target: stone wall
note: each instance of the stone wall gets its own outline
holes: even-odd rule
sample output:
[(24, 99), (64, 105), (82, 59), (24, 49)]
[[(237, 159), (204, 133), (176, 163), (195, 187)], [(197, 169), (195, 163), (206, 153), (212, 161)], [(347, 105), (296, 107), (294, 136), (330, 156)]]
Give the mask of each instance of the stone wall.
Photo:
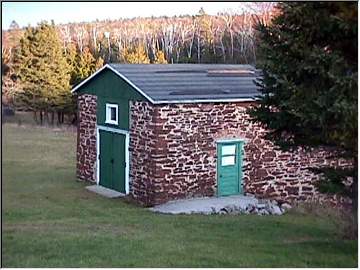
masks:
[[(335, 160), (330, 157), (330, 153), (324, 149), (319, 149), (308, 152), (300, 149), (294, 153), (284, 152), (276, 150), (272, 142), (264, 139), (266, 131), (262, 126), (251, 122), (246, 110), (252, 103), (215, 103), (152, 105), (147, 102), (131, 102), (130, 110), (130, 193), (136, 200), (145, 205), (154, 205), (171, 200), (191, 197), (212, 196), (216, 194), (217, 187), (216, 178), (216, 141), (220, 139), (239, 138), (244, 140), (243, 181), (245, 192), (253, 193), (259, 197), (272, 198), (283, 201), (292, 202), (298, 200), (324, 200), (337, 202), (338, 198), (321, 195), (315, 191), (314, 183), (319, 178), (308, 170), (307, 166), (321, 166), (329, 164), (340, 166), (350, 165), (343, 159)], [(95, 182), (96, 176), (96, 96), (83, 95), (78, 98), (79, 111), (77, 161), (77, 176), (81, 179)]]
[(156, 145), (154, 122), (154, 107), (147, 102), (131, 102), (130, 107), (130, 141), (129, 145), (130, 159), (130, 192), (134, 198), (144, 205), (151, 205), (153, 200), (153, 182), (155, 171), (155, 166), (154, 161)]
[[(260, 197), (272, 198), (290, 202), (298, 200), (329, 199), (328, 197), (318, 194), (315, 190), (313, 183), (319, 178), (308, 170), (308, 166), (319, 166), (327, 164), (346, 165), (346, 160), (331, 160), (329, 153), (322, 149), (313, 151), (309, 153), (301, 149), (294, 153), (283, 152), (275, 149), (273, 143), (263, 138), (266, 132), (262, 126), (251, 122), (245, 109), (252, 104), (236, 103), (180, 104), (158, 105), (151, 107), (142, 103), (132, 120), (145, 121), (152, 119), (153, 124), (143, 125), (139, 134), (142, 142), (136, 150), (133, 146), (132, 151), (143, 151), (143, 163), (136, 160), (142, 155), (133, 153), (133, 168), (137, 170), (132, 175), (134, 183), (134, 194), (139, 198), (145, 194), (146, 204), (159, 204), (169, 200), (201, 196), (212, 196), (216, 194), (217, 187), (216, 178), (216, 143), (218, 139), (240, 138), (245, 141), (244, 152), (244, 175), (243, 180), (245, 192), (253, 193)], [(138, 119), (143, 111), (147, 115), (142, 119)], [(140, 126), (134, 123), (131, 128), (135, 129)], [(132, 140), (136, 132), (132, 129)]]
[(79, 179), (94, 182), (96, 181), (96, 117), (97, 97), (93, 95), (83, 94), (78, 97), (78, 128), (77, 137), (77, 176)]

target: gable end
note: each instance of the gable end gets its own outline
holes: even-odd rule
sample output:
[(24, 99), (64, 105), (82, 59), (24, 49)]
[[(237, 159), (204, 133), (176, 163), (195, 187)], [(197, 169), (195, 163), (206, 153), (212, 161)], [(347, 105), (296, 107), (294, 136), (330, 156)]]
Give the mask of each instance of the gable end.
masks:
[(119, 72), (113, 68), (108, 64), (107, 64), (98, 70), (96, 72), (80, 83), (71, 90), (71, 93), (74, 93), (78, 91), (91, 81), (101, 73), (105, 70), (109, 70), (113, 72), (114, 73), (124, 81), (132, 88), (136, 91), (147, 100), (153, 104), (154, 104), (154, 100), (138, 87), (134, 84), (127, 78)]

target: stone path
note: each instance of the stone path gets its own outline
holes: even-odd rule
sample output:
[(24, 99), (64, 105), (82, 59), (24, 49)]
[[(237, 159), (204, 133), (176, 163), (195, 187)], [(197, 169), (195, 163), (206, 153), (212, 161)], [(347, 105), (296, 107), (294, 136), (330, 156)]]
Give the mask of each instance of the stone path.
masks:
[(117, 191), (106, 188), (99, 185), (92, 185), (85, 187), (85, 188), (90, 191), (98, 194), (108, 198), (114, 198), (126, 196), (122, 193), (118, 192)]
[(254, 205), (258, 204), (258, 200), (255, 198), (242, 195), (233, 195), (235, 196), (218, 197), (214, 197), (198, 198), (182, 200), (173, 201), (150, 208), (151, 211), (156, 212), (172, 214), (185, 214), (198, 213), (205, 214), (218, 213), (226, 207), (231, 205), (239, 208), (244, 209), (249, 205)]
[(197, 198), (173, 201), (150, 208), (149, 209), (154, 212), (169, 214), (207, 214), (205, 215), (214, 214), (230, 214), (234, 215), (239, 214), (274, 215), (280, 215), (292, 208), (290, 204), (284, 203), (280, 204), (274, 200), (258, 199), (253, 196), (235, 195), (234, 196), (220, 197), (215, 197)]

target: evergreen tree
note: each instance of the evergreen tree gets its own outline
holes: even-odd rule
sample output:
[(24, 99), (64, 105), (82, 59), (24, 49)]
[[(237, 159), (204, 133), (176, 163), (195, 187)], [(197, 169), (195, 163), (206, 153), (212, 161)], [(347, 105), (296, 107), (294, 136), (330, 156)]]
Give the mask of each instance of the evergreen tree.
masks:
[(198, 15), (197, 16), (197, 22), (199, 26), (199, 33), (197, 33), (201, 36), (200, 43), (200, 47), (202, 48), (201, 53), (201, 58), (203, 63), (217, 63), (220, 58), (217, 58), (215, 44), (214, 40), (215, 36), (215, 34), (213, 28), (213, 18), (209, 15), (207, 14), (203, 8), (201, 8)]
[(76, 77), (75, 79), (75, 71), (77, 63), (77, 56), (78, 54), (76, 46), (72, 43), (69, 43), (66, 48), (66, 52), (65, 56), (68, 64), (69, 64), (71, 71), (70, 75), (71, 74), (70, 84), (72, 87), (75, 83)]
[(94, 72), (95, 68), (95, 59), (91, 53), (88, 47), (85, 47), (82, 53), (78, 54), (77, 56), (75, 68), (74, 72), (76, 77), (75, 78), (75, 84), (79, 83), (79, 82), (88, 77)]
[(16, 30), (20, 28), (18, 24), (15, 20), (12, 20), (12, 21), (9, 27), (9, 30)]
[(70, 67), (65, 58), (61, 43), (53, 23), (49, 24), (45, 22), (41, 22), (36, 28), (28, 27), (20, 41), (20, 45), (15, 56), (15, 68), (20, 84), (21, 91), (19, 91), (16, 97), (17, 102), (27, 109), (40, 113), (40, 120), (42, 124), (44, 111), (46, 118), (48, 110), (53, 113), (58, 112), (62, 112), (71, 98), (70, 87), (69, 83), (70, 77)]
[(104, 63), (104, 61), (100, 56), (95, 62), (95, 67), (94, 72), (102, 67), (103, 67)]
[(14, 79), (13, 77), (12, 79), (11, 59), (11, 55), (8, 50), (4, 50), (3, 49), (1, 58), (2, 62), (1, 68), (2, 82), (2, 103), (7, 105), (12, 103), (12, 98), (16, 90), (16, 83)]
[[(71, 43), (67, 48), (67, 52), (66, 57), (67, 61), (71, 68), (71, 73), (70, 84), (72, 88), (83, 80), (90, 76), (97, 70), (103, 66), (104, 62), (102, 58), (95, 59), (91, 53), (88, 47), (85, 47), (82, 53), (77, 51), (76, 46)], [(77, 116), (76, 112), (77, 110), (77, 99), (76, 95), (73, 95), (67, 104), (66, 111), (73, 114), (73, 122), (75, 123)]]
[(72, 70), (71, 75), (71, 79), (70, 81), (72, 86), (74, 86), (91, 75), (98, 69), (102, 67), (104, 62), (102, 58), (100, 56), (97, 60), (94, 57), (91, 53), (88, 47), (85, 47), (82, 53), (80, 52), (76, 53), (72, 52), (73, 49), (69, 50), (69, 53), (67, 58), (69, 63), (71, 63)]
[(149, 64), (150, 62), (150, 60), (147, 54), (143, 45), (139, 45), (133, 49), (128, 49), (123, 51), (122, 58), (125, 63), (134, 64)]
[(160, 50), (156, 52), (155, 57), (154, 63), (157, 64), (166, 64), (168, 63), (166, 59), (165, 60), (165, 55), (163, 51)]
[[(285, 148), (292, 149), (298, 146), (309, 146), (330, 145), (337, 149), (336, 155), (353, 158), (355, 167), (357, 163), (357, 56), (357, 4), (341, 2), (319, 2), (305, 3), (288, 2), (279, 4), (279, 14), (269, 26), (259, 23), (257, 27), (259, 36), (258, 47), (259, 68), (263, 70), (263, 78), (257, 81), (262, 93), (259, 106), (250, 111), (255, 120), (264, 123), (272, 132), (268, 134), (268, 138), (275, 140), (277, 144)], [(345, 192), (353, 196), (355, 204), (357, 199), (357, 167), (353, 170), (340, 170), (336, 168), (325, 168), (318, 171), (332, 176), (319, 183), (320, 191), (329, 192)], [(354, 183), (350, 190), (343, 185), (342, 180), (349, 175), (353, 177)]]

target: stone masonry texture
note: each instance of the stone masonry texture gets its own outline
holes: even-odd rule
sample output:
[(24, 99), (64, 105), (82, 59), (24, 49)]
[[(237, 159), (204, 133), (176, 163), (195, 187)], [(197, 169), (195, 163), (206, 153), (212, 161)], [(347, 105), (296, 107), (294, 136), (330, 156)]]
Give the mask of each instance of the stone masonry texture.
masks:
[[(308, 170), (308, 166), (317, 167), (326, 165), (347, 166), (351, 165), (345, 160), (331, 158), (331, 152), (321, 148), (308, 151), (301, 149), (291, 153), (278, 150), (271, 141), (266, 140), (264, 136), (267, 132), (260, 124), (256, 124), (250, 121), (250, 117), (246, 112), (248, 107), (254, 105), (250, 103), (214, 103), (153, 105), (147, 102), (130, 102), (130, 193), (134, 199), (144, 205), (150, 206), (173, 200), (193, 197), (212, 196), (216, 195), (217, 188), (216, 169), (216, 140), (229, 138), (244, 139), (243, 174), (243, 183), (245, 192), (254, 194), (258, 197), (269, 198), (287, 202), (316, 200), (337, 203), (341, 198), (328, 196), (318, 193), (313, 184), (320, 178)], [(77, 164), (77, 174), (80, 179), (95, 181), (96, 171), (96, 96), (83, 95), (79, 97), (79, 114)]]
[(320, 178), (308, 170), (309, 166), (317, 167), (327, 165), (346, 166), (350, 164), (342, 159), (331, 159), (331, 153), (325, 149), (316, 149), (306, 152), (303, 148), (291, 153), (278, 150), (271, 141), (264, 139), (266, 131), (260, 124), (256, 124), (250, 121), (250, 116), (245, 112), (252, 103), (211, 103), (189, 104), (150, 105), (145, 102), (137, 102), (132, 105), (131, 121), (132, 161), (130, 166), (133, 196), (147, 205), (153, 205), (176, 199), (216, 195), (217, 186), (216, 173), (216, 141), (220, 139), (227, 139), (236, 138), (245, 140), (243, 163), (243, 183), (245, 192), (254, 194), (258, 197), (271, 198), (286, 202), (318, 200), (336, 203), (340, 198), (326, 196), (318, 193), (313, 184)]
[(155, 161), (157, 145), (157, 140), (155, 132), (155, 108), (146, 102), (132, 102), (130, 106), (130, 143), (129, 147), (130, 157), (130, 192), (136, 200), (145, 205), (152, 205), (155, 200), (153, 182), (156, 178), (155, 171)]
[(94, 182), (96, 181), (96, 117), (97, 97), (93, 95), (83, 94), (78, 97), (78, 116), (77, 149), (77, 176), (79, 179)]

